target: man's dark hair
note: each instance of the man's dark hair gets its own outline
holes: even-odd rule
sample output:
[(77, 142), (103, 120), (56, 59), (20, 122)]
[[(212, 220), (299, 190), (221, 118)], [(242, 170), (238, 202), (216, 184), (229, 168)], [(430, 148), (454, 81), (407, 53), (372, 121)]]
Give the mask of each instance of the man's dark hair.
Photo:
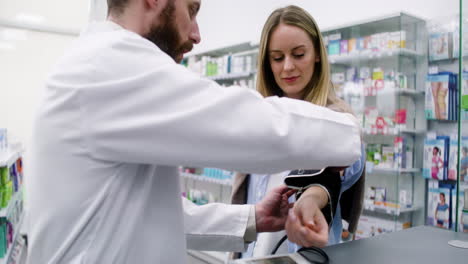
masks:
[(108, 10), (108, 14), (112, 13), (119, 14), (123, 13), (125, 6), (128, 4), (129, 0), (107, 0)]

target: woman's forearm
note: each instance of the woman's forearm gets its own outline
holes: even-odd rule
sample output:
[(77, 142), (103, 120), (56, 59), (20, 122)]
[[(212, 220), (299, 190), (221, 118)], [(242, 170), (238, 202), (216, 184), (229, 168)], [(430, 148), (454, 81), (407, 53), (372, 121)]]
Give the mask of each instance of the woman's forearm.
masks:
[(297, 202), (297, 203), (310, 202), (315, 202), (320, 209), (324, 208), (328, 203), (328, 195), (324, 188), (317, 186), (311, 186), (303, 193)]

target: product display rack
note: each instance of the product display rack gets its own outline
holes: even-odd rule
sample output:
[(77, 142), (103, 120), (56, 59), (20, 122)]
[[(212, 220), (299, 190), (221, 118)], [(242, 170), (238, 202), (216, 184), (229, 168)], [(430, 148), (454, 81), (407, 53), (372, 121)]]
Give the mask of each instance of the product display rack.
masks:
[[(189, 69), (218, 83), (223, 86), (239, 85), (247, 88), (254, 89), (256, 79), (257, 67), (256, 67), (258, 52), (258, 44), (251, 42), (242, 43), (228, 46), (217, 49), (195, 53), (183, 60), (182, 64), (186, 65)], [(182, 186), (183, 191), (186, 196), (192, 189), (206, 193), (214, 197), (214, 200), (219, 202), (230, 203), (230, 197), (233, 175), (218, 177), (220, 175), (206, 175), (211, 173), (205, 169), (195, 168), (181, 168)], [(207, 169), (216, 171), (218, 169)], [(210, 199), (201, 199), (205, 201)]]
[(217, 202), (230, 203), (230, 197), (232, 185), (233, 173), (223, 170), (212, 168), (203, 168), (203, 169), (187, 167), (181, 167), (179, 174), (182, 178), (181, 185), (183, 196), (195, 203), (201, 205), (212, 202)]
[[(468, 232), (468, 181), (467, 174), (468, 158), (465, 150), (468, 146), (468, 131), (465, 127), (468, 123), (467, 98), (468, 92), (467, 79), (468, 81), (466, 56), (468, 55), (468, 22), (465, 11), (460, 8), (460, 13), (452, 16), (437, 18), (429, 21), (427, 30), (429, 34), (428, 42), (429, 48), (428, 56), (429, 70), (426, 87), (426, 109), (429, 122), (429, 130), (425, 144), (426, 153), (429, 153), (424, 170), (426, 170), (427, 186), (426, 225), (462, 232)], [(433, 174), (428, 176), (434, 166), (435, 155), (429, 152), (432, 147), (433, 152), (436, 147), (443, 150), (443, 176), (435, 178)], [(438, 116), (436, 106), (440, 108)], [(428, 162), (432, 157), (432, 163)], [(441, 206), (447, 204), (446, 208)]]
[(4, 152), (0, 152), (0, 167), (8, 167), (10, 166), (20, 158), (21, 156), (22, 151), (16, 151), (8, 150)]
[(249, 42), (233, 45), (226, 47), (209, 51), (194, 54), (183, 61), (182, 64), (186, 65), (189, 69), (217, 82), (221, 85), (225, 86), (236, 85), (244, 86), (253, 89), (255, 85), (257, 56), (258, 54), (258, 44)]
[(21, 227), (23, 220), (23, 186), (22, 150), (8, 150), (1, 153), (0, 156), (0, 177), (1, 186), (0, 190), (2, 202), (1, 201), (2, 207), (0, 210), (0, 232), (3, 236), (0, 236), (0, 244), (3, 250), (2, 255), (4, 256), (0, 260), (0, 264), (17, 263), (22, 253), (24, 245), (20, 233)]
[(0, 209), (0, 218), (9, 216), (11, 211), (14, 210), (15, 204), (19, 202), (22, 202), (23, 193), (22, 188), (23, 190), (22, 186), (17, 192), (15, 192), (8, 203), (7, 207), (5, 208)]
[(418, 206), (412, 207), (406, 207), (402, 208), (400, 207), (396, 207), (399, 206), (394, 204), (392, 205), (388, 205), (384, 204), (380, 205), (379, 204), (375, 204), (373, 200), (365, 199), (364, 204), (364, 210), (369, 211), (380, 213), (388, 215), (397, 216), (404, 213), (417, 211), (423, 209), (420, 207), (416, 207)]
[[(425, 32), (425, 21), (403, 12), (392, 15), (322, 31), (331, 63), (332, 79), (338, 94), (350, 105), (362, 123), (364, 140), (367, 154), (366, 175), (366, 190), (363, 217), (367, 221), (360, 221), (356, 237), (362, 238), (378, 234), (374, 230), (394, 231), (411, 226), (424, 225), (424, 181), (421, 177), (422, 148), (427, 125), (424, 115), (424, 82), (427, 70), (427, 36)], [(385, 228), (378, 227), (380, 221), (385, 223)]]
[(15, 243), (11, 249), (8, 249), (12, 251), (8, 254), (10, 256), (8, 260), (4, 263), (7, 264), (22, 264), (26, 263), (27, 252), (27, 248), (25, 239), (21, 236), (19, 236), (15, 239)]
[[(255, 89), (257, 56), (258, 52), (258, 44), (247, 42), (233, 45), (209, 51), (194, 54), (182, 62), (191, 70), (212, 80), (223, 86), (237, 85), (253, 89)], [(227, 179), (221, 179), (204, 175), (204, 169), (196, 168), (181, 168), (182, 184), (183, 194), (192, 201), (196, 200), (189, 194), (194, 190), (193, 194), (198, 194), (202, 193), (202, 196), (214, 197), (213, 199), (218, 202), (230, 203), (230, 197), (232, 190), (232, 176)], [(202, 261), (204, 263), (224, 263), (226, 259), (226, 254), (219, 252), (200, 251), (188, 250), (188, 256), (196, 262)], [(210, 199), (202, 198), (202, 204)]]
[[(395, 224), (392, 232), (400, 227), (416, 226), (424, 224), (424, 203), (425, 181), (421, 178), (422, 159), (422, 149), (428, 121), (424, 118), (425, 80), (427, 73), (427, 34), (425, 21), (405, 13), (398, 13), (392, 15), (322, 31), (327, 47), (332, 74), (332, 79), (338, 94), (349, 103), (362, 123), (363, 134), (366, 145), (384, 147), (384, 156), (377, 159), (395, 160), (392, 164), (378, 163), (372, 158), (367, 163), (366, 188), (376, 187), (381, 195), (384, 188), (385, 197), (371, 205), (368, 199), (364, 215), (369, 214)], [(250, 43), (236, 45), (194, 55), (185, 60), (189, 68), (223, 85), (236, 84), (237, 77), (255, 81), (255, 65), (248, 66), (248, 71), (233, 73), (219, 72), (219, 68), (229, 69), (224, 62), (229, 61), (225, 56), (235, 57), (235, 53), (241, 56), (252, 56), (251, 62), (255, 62), (258, 51), (258, 45)], [(212, 71), (208, 62), (217, 62), (218, 70)], [(383, 127), (376, 127), (378, 121), (383, 123)]]
[(182, 172), (179, 174), (184, 178), (190, 179), (198, 181), (212, 183), (220, 185), (229, 186), (233, 185), (232, 184), (232, 180), (226, 179), (218, 179), (209, 177), (205, 175), (199, 175), (190, 173)]
[[(362, 123), (362, 129), (367, 155), (366, 198), (362, 223), (372, 223), (368, 234), (362, 230), (357, 232), (356, 237), (361, 238), (380, 233), (375, 231), (382, 229), (389, 232), (412, 226), (428, 224), (427, 217), (433, 210), (429, 195), (433, 181), (424, 178), (431, 169), (427, 162), (427, 139), (435, 134), (457, 135), (461, 138), (467, 136), (462, 127), (467, 121), (468, 111), (454, 107), (450, 109), (451, 120), (432, 120), (427, 117), (427, 98), (431, 96), (428, 89), (428, 74), (433, 74), (435, 67), (439, 71), (452, 71), (459, 74), (458, 88), (460, 105), (466, 106), (468, 91), (462, 84), (468, 83), (468, 73), (464, 73), (463, 57), (456, 58), (436, 59), (431, 55), (434, 35), (424, 20), (404, 13), (398, 13), (393, 15), (322, 31), (326, 43), (331, 65), (332, 80), (339, 95), (349, 103)], [(188, 67), (223, 85), (239, 84), (243, 80), (245, 85), (251, 88), (256, 74), (255, 57), (259, 47), (251, 43), (243, 43), (209, 52), (197, 54), (187, 60)], [(468, 213), (462, 202), (465, 186), (459, 175), (463, 165), (463, 144), (461, 139), (458, 149), (458, 163), (457, 178), (453, 180), (440, 180), (440, 185), (451, 184), (456, 187), (448, 194), (453, 202), (451, 209), (454, 213), (453, 222), (454, 230), (463, 225), (462, 214)], [(189, 181), (195, 185), (219, 185), (219, 188), (230, 188), (229, 181), (206, 178), (198, 175), (184, 174), (185, 187)], [(468, 55), (467, 27), (458, 30), (461, 54)], [(250, 60), (244, 59), (244, 65), (233, 71), (233, 59), (237, 56), (252, 56)], [(189, 64), (198, 61), (199, 65), (193, 67)], [(449, 103), (456, 104), (455, 96)], [(457, 109), (459, 118), (455, 118)]]
[(241, 79), (245, 79), (250, 77), (256, 73), (257, 72), (252, 71), (250, 72), (234, 73), (222, 74), (214, 76), (209, 76), (208, 78), (215, 81), (231, 81)]
[[(460, 36), (458, 45), (460, 46), (459, 63), (459, 71), (463, 73), (459, 77), (458, 93), (459, 91), (458, 114), (459, 118), (458, 125), (458, 138), (468, 137), (468, 84), (467, 80), (468, 78), (467, 67), (463, 66), (468, 63), (467, 57), (468, 51), (468, 1), (460, 0), (460, 11), (459, 26), (460, 24), (459, 33)], [(458, 151), (457, 156), (458, 160), (457, 175), (456, 203), (455, 212), (456, 212), (455, 231), (468, 233), (468, 180), (466, 180), (468, 172), (468, 146), (463, 146), (462, 141), (458, 141)], [(464, 188), (461, 187), (462, 178), (464, 178)]]
[(375, 168), (371, 169), (367, 169), (366, 172), (367, 173), (371, 175), (374, 174), (392, 174), (409, 175), (422, 172), (421, 171), (421, 169), (413, 168), (407, 168), (409, 169), (404, 168), (400, 169), (390, 168)]
[(424, 56), (424, 54), (420, 54), (413, 50), (402, 48), (397, 48), (399, 49), (394, 49), (386, 51), (365, 51), (361, 52), (359, 51), (353, 54), (337, 55), (333, 55), (329, 57), (330, 64), (349, 64), (355, 61), (365, 62), (385, 59), (386, 58), (391, 58), (397, 56), (405, 56), (409, 57), (420, 56)]
[[(6, 253), (4, 258), (0, 259), (0, 264), (9, 264), (13, 263), (17, 264), (20, 258), (25, 246), (23, 239), (20, 234), (20, 232), (15, 232), (13, 237), (13, 241), (12, 245), (8, 248), (7, 253)], [(24, 218), (23, 216), (18, 223), (16, 227), (18, 231), (23, 222)]]

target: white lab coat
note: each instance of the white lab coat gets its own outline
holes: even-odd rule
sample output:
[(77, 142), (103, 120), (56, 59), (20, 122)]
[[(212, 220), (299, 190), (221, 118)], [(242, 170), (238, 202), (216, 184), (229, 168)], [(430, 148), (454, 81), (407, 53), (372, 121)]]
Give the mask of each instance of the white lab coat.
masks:
[[(184, 218), (177, 165), (216, 167), (246, 172), (268, 173), (307, 166), (311, 169), (352, 164), (360, 155), (359, 125), (351, 115), (338, 113), (301, 101), (275, 97), (264, 99), (257, 92), (236, 87), (222, 88), (214, 82), (200, 77), (175, 62), (149, 41), (110, 22), (91, 24), (57, 63), (46, 81), (45, 95), (35, 117), (29, 163), (27, 169), (29, 189), (27, 196), (31, 218), (29, 264), (73, 263), (185, 263), (186, 240), (184, 234)], [(223, 205), (212, 205), (225, 208), (220, 211), (209, 210), (204, 207), (187, 210), (185, 216), (187, 236), (193, 243), (215, 248), (214, 244), (226, 245), (232, 241), (241, 244), (249, 210), (248, 206), (230, 207)], [(230, 230), (218, 225), (224, 222)], [(225, 237), (226, 231), (234, 235)]]

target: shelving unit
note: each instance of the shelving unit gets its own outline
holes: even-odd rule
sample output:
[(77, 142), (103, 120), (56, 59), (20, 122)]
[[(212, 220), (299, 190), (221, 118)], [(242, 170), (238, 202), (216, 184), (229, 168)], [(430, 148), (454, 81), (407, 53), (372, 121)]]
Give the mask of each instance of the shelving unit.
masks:
[[(387, 153), (392, 150), (398, 166), (368, 167), (367, 172), (366, 186), (380, 186), (386, 189), (386, 200), (393, 206), (387, 207), (375, 204), (366, 206), (364, 217), (370, 212), (376, 218), (382, 218), (395, 224), (394, 231), (402, 227), (424, 225), (427, 213), (427, 182), (422, 176), (424, 146), (427, 133), (451, 131), (455, 133), (458, 128), (457, 121), (426, 120), (425, 116), (426, 82), (428, 69), (436, 65), (440, 71), (457, 71), (461, 58), (451, 58), (435, 61), (429, 61), (428, 50), (429, 36), (425, 20), (403, 13), (399, 13), (373, 20), (344, 26), (328, 30), (322, 32), (328, 44), (337, 40), (332, 35), (340, 34), (338, 52), (335, 45), (334, 53), (328, 49), (333, 81), (342, 80), (337, 86), (338, 92), (353, 108), (358, 117), (362, 119), (364, 140), (368, 146), (375, 145), (386, 148)], [(251, 43), (239, 44), (193, 55), (192, 60), (199, 60), (207, 56), (215, 60), (223, 56), (257, 56), (259, 45)], [(246, 82), (255, 80), (255, 65), (250, 65), (247, 71), (236, 71), (209, 76), (207, 77), (223, 85), (230, 85), (242, 80)], [(210, 179), (193, 175), (183, 174), (185, 184), (216, 186), (225, 194), (224, 188), (231, 188), (229, 182)], [(386, 115), (382, 120), (394, 126), (383, 130), (368, 126), (373, 117), (369, 115), (369, 107), (379, 109), (378, 117)], [(399, 207), (401, 191), (409, 192), (410, 206)], [(368, 47), (360, 50), (353, 46), (354, 50), (349, 50), (352, 43), (358, 43), (367, 41)], [(349, 78), (349, 69), (355, 67), (354, 77)], [(363, 67), (367, 68), (367, 77), (361, 77)], [(392, 39), (388, 47), (381, 44), (385, 40)], [(359, 92), (342, 90), (348, 88), (365, 90)], [(371, 82), (358, 81), (359, 78), (370, 78)], [(381, 91), (376, 80), (380, 80), (384, 90)], [(346, 82), (354, 82), (353, 86), (345, 87)], [(367, 91), (370, 82), (374, 90)], [(403, 161), (403, 152), (407, 154), (407, 160)], [(333, 78), (336, 73), (341, 74), (340, 78)], [(402, 116), (397, 112), (406, 109)], [(343, 48), (340, 40), (346, 40)], [(379, 159), (389, 158), (380, 156)], [(463, 88), (459, 82), (459, 89)]]
[(350, 64), (356, 61), (367, 62), (373, 60), (379, 60), (387, 58), (391, 58), (397, 56), (404, 56), (411, 57), (420, 56), (424, 56), (424, 53), (419, 53), (414, 50), (403, 48), (397, 49), (392, 49), (381, 51), (366, 51), (343, 55), (335, 55), (329, 56), (330, 64)]
[[(1, 186), (1, 194), (11, 192), (11, 196), (8, 201), (6, 206), (0, 209), (0, 217), (2, 224), (8, 224), (12, 231), (13, 232), (11, 244), (6, 249), (4, 257), (0, 259), (0, 264), (16, 263), (12, 259), (20, 260), (16, 258), (18, 254), (20, 255), (22, 250), (21, 246), (25, 244), (20, 242), (20, 232), (24, 217), (23, 208), (24, 208), (23, 201), (23, 189), (22, 185), (23, 173), (21, 165), (21, 162), (16, 162), (22, 157), (23, 149), (20, 150), (9, 150), (0, 154)], [(8, 232), (8, 228), (6, 226), (2, 226), (6, 232)], [(2, 195), (0, 198), (5, 199), (6, 195)], [(6, 242), (7, 238), (3, 237), (2, 240)]]
[[(339, 94), (350, 104), (358, 117), (362, 118), (364, 141), (369, 144), (378, 144), (390, 146), (395, 152), (395, 162), (399, 165), (395, 166), (368, 168), (367, 186), (383, 186), (387, 188), (387, 201), (398, 205), (400, 190), (410, 191), (412, 204), (410, 208), (393, 209), (373, 207), (374, 212), (389, 210), (396, 227), (403, 213), (411, 219), (405, 219), (414, 226), (424, 224), (424, 193), (424, 181), (421, 176), (423, 142), (427, 127), (427, 121), (424, 117), (425, 81), (427, 70), (427, 35), (425, 21), (404, 13), (399, 13), (378, 19), (327, 30), (322, 32), (327, 46), (333, 81), (335, 82), (334, 74), (342, 74), (341, 80), (353, 82), (355, 87), (363, 90), (350, 92), (343, 90), (345, 83), (335, 83)], [(205, 59), (205, 61), (218, 63), (219, 68), (226, 69), (226, 61), (233, 62), (232, 58), (236, 56), (257, 56), (259, 45), (251, 43), (243, 43), (211, 51), (196, 54), (187, 60), (188, 64)], [(380, 110), (395, 115), (383, 121), (395, 122), (394, 126), (384, 130), (375, 129), (366, 125), (371, 119), (366, 114), (366, 107), (374, 106), (378, 109), (380, 103), (394, 102), (391, 106)], [(363, 82), (354, 77), (348, 78), (348, 70), (354, 67), (355, 74), (360, 76), (362, 67), (368, 67), (368, 76), (371, 80), (372, 86), (378, 87), (373, 79), (376, 68), (380, 68), (384, 90), (377, 89), (364, 92)], [(207, 77), (224, 85), (230, 85), (239, 80), (254, 80), (256, 65), (249, 65), (250, 70), (233, 73), (225, 73)], [(209, 180), (202, 177), (184, 174), (185, 186), (189, 180), (193, 184), (218, 184), (220, 188), (231, 187), (226, 182)], [(205, 74), (207, 66), (194, 65), (201, 74)], [(349, 42), (362, 43), (362, 47), (358, 49), (357, 44), (351, 48)], [(336, 53), (336, 34), (340, 35), (338, 45), (338, 53)], [(408, 156), (407, 160), (402, 160), (404, 151)], [(388, 41), (388, 46), (382, 44), (384, 40)], [(335, 50), (329, 48), (335, 44)], [(345, 46), (341, 43), (344, 39)]]
[[(429, 159), (435, 155), (430, 153), (426, 167), (426, 175), (430, 173), (426, 183), (427, 194), (426, 199), (427, 203), (426, 220), (427, 225), (437, 225), (438, 215), (434, 212), (439, 210), (439, 205), (443, 206), (443, 201), (445, 195), (445, 204), (449, 205), (448, 214), (448, 225), (443, 224), (445, 228), (461, 232), (468, 232), (461, 222), (463, 219), (468, 220), (468, 194), (464, 200), (464, 196), (468, 191), (468, 183), (463, 181), (462, 171), (466, 164), (466, 157), (463, 157), (463, 147), (468, 147), (468, 133), (466, 129), (468, 112), (463, 109), (463, 96), (468, 95), (467, 78), (467, 65), (466, 57), (468, 50), (468, 22), (465, 9), (462, 14), (437, 18), (428, 22), (429, 44), (428, 64), (430, 70), (427, 78), (426, 103), (429, 121), (427, 146), (428, 150), (434, 151), (435, 147), (439, 147), (440, 140), (446, 140), (447, 144), (443, 148), (441, 152), (448, 152), (448, 156), (443, 156), (444, 164), (443, 178), (434, 179), (432, 169), (434, 161), (430, 162)], [(440, 115), (438, 118), (436, 111), (436, 104), (449, 116)], [(442, 79), (444, 75), (453, 75), (454, 79)], [(446, 88), (446, 94), (439, 92)], [(440, 215), (445, 214), (444, 210), (440, 210)], [(436, 95), (438, 100), (433, 100)], [(463, 23), (462, 28), (459, 23)]]
[(390, 205), (378, 205), (374, 204), (371, 200), (365, 200), (364, 203), (364, 210), (380, 213), (393, 216), (398, 216), (401, 214), (405, 213), (414, 212), (422, 209), (424, 208), (420, 206), (408, 207), (398, 207), (398, 205), (388, 206)]
[(258, 51), (258, 45), (250, 42), (247, 42), (209, 51), (193, 54), (186, 59), (181, 63), (186, 65), (189, 69), (221, 84), (226, 86), (235, 85), (243, 86), (254, 89), (255, 85), (256, 71), (256, 66)]
[(377, 167), (375, 168), (369, 169), (368, 168), (366, 172), (370, 174), (409, 174), (420, 173), (421, 171), (421, 169), (415, 168), (382, 168)]
[(251, 72), (232, 73), (224, 74), (213, 76), (209, 76), (208, 78), (215, 81), (231, 81), (239, 79), (243, 79), (251, 77), (257, 72), (253, 71), (249, 71)]
[(198, 181), (203, 182), (211, 183), (221, 185), (227, 186), (231, 186), (232, 184), (232, 180), (226, 179), (218, 179), (209, 177), (204, 175), (200, 175), (183, 172), (179, 173), (182, 177)]
[[(237, 44), (228, 46), (217, 49), (195, 53), (191, 55), (182, 62), (191, 70), (224, 86), (236, 85), (254, 89), (257, 70), (258, 43), (247, 42)], [(189, 173), (184, 170), (180, 174), (183, 179), (181, 183), (183, 192), (187, 195), (191, 191), (199, 191), (205, 194), (212, 195), (218, 202), (230, 203), (230, 196), (232, 185), (232, 179), (221, 179), (214, 177), (209, 177), (203, 173), (203, 169), (199, 168), (189, 168), (198, 172), (194, 173)]]
[(10, 166), (21, 156), (23, 151), (22, 150), (18, 151), (7, 150), (9, 151), (1, 152), (0, 153), (0, 167), (6, 167)]
[[(20, 229), (23, 222), (24, 216), (23, 218), (22, 216), (20, 220), (15, 228), (17, 230), (19, 230), (14, 233), (13, 240), (13, 242), (11, 246), (9, 247), (5, 256), (5, 257), (0, 259), (0, 264), (10, 264), (10, 260), (12, 257), (12, 253), (14, 248), (15, 250), (15, 246), (20, 238), (20, 234), (19, 229)], [(24, 250), (24, 243), (21, 243), (20, 246), (19, 250)]]
[(7, 207), (5, 208), (0, 209), (0, 218), (2, 217), (6, 217), (8, 216), (10, 211), (12, 210), (15, 205), (16, 202), (18, 201), (22, 201), (22, 198), (23, 192), (21, 187), (17, 192), (15, 192), (9, 202)]
[(410, 134), (414, 135), (421, 134), (425, 134), (426, 132), (425, 130), (407, 129), (403, 128), (401, 129), (397, 129), (393, 130), (387, 134), (375, 134), (371, 133), (370, 129), (366, 129), (363, 131), (363, 135), (368, 137), (373, 136), (394, 136), (404, 134)]
[(27, 247), (26, 242), (24, 238), (20, 236), (19, 236), (15, 239), (15, 243), (13, 246), (11, 250), (10, 257), (7, 261), (6, 264), (24, 264), (26, 263), (27, 253)]
[[(405, 222), (405, 227), (410, 225), (415, 226), (424, 224), (424, 181), (421, 176), (423, 140), (428, 127), (424, 116), (425, 80), (427, 69), (427, 38), (425, 21), (404, 12), (361, 23), (352, 24), (322, 32), (324, 36), (331, 64), (332, 80), (339, 93), (353, 109), (364, 125), (362, 129), (367, 148), (368, 162), (366, 168), (366, 203), (363, 217), (369, 216), (387, 223), (392, 221), (394, 226), (393, 230), (398, 230), (401, 223)], [(381, 200), (377, 200), (371, 192), (380, 190)], [(405, 204), (400, 206), (404, 198)]]

